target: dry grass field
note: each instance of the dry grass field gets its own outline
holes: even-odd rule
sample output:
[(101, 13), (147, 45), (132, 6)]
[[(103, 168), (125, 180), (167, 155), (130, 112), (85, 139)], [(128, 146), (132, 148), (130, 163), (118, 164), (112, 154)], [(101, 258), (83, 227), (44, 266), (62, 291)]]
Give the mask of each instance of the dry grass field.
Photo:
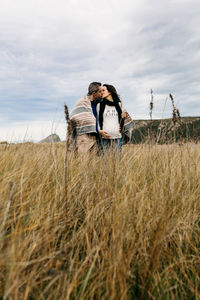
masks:
[(135, 145), (125, 146), (121, 157), (114, 152), (103, 157), (91, 156), (85, 159), (69, 157), (66, 165), (67, 187), (65, 183), (65, 143), (49, 144), (25, 144), (0, 145), (0, 299), (145, 299), (200, 299), (200, 144), (170, 145)]

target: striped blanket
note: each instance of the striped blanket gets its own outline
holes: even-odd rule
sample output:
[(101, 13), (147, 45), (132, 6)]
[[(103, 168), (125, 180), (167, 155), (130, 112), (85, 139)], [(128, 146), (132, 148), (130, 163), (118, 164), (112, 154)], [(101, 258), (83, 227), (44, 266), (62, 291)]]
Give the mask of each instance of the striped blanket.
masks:
[(94, 117), (91, 105), (91, 102), (88, 96), (84, 96), (86, 97), (80, 99), (74, 107), (71, 113), (70, 114), (70, 118), (74, 125), (76, 129), (76, 134), (79, 135), (96, 132), (96, 118)]
[(131, 140), (132, 130), (133, 130), (134, 122), (128, 113), (128, 111), (126, 117), (124, 120), (124, 126), (122, 132), (122, 136), (123, 140), (127, 141), (127, 137), (129, 141)]

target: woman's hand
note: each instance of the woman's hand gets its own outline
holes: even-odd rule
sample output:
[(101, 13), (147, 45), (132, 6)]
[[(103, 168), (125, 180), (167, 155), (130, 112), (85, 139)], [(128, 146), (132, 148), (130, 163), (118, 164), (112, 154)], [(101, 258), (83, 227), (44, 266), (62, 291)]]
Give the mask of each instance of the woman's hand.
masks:
[(109, 136), (107, 132), (103, 130), (100, 130), (98, 131), (101, 136), (105, 139), (109, 139)]
[(121, 115), (122, 120), (123, 119), (127, 117), (127, 112), (125, 111), (123, 111)]

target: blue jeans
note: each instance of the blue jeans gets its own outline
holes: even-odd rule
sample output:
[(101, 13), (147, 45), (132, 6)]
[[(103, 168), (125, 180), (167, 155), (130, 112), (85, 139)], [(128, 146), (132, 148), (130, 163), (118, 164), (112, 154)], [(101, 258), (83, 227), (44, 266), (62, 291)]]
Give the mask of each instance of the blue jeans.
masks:
[(101, 147), (102, 151), (110, 149), (110, 148), (118, 150), (121, 152), (122, 150), (122, 138), (112, 139), (106, 139), (102, 138), (101, 141)]

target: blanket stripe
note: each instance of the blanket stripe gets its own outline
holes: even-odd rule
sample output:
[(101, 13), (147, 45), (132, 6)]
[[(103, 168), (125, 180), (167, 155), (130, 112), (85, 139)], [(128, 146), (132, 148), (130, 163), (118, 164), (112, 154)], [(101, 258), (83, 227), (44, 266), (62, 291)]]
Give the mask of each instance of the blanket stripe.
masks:
[(73, 122), (76, 129), (76, 134), (79, 135), (85, 134), (88, 133), (96, 132), (96, 120), (93, 114), (92, 108), (91, 106), (91, 102), (88, 96), (84, 96), (86, 97), (80, 99), (74, 107), (71, 113), (70, 114), (70, 118)]
[(81, 107), (75, 107), (72, 112), (71, 111), (70, 118), (71, 118), (76, 115), (79, 114), (87, 112), (91, 113), (89, 112), (91, 112), (91, 108), (83, 106), (79, 106)]
[(125, 119), (124, 120), (124, 125), (122, 133), (122, 139), (124, 134), (125, 135), (127, 136), (130, 141), (131, 139), (132, 132), (133, 130), (134, 122), (128, 113), (127, 111), (127, 115)]

